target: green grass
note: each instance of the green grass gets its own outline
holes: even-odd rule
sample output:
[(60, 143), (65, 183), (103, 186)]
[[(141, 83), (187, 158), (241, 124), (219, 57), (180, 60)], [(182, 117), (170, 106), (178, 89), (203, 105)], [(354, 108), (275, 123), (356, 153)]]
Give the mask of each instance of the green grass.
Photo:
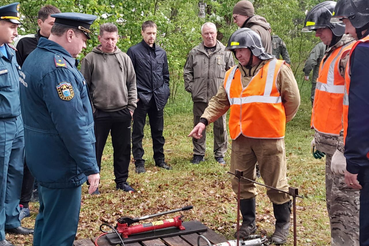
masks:
[[(166, 161), (173, 167), (172, 171), (158, 169), (154, 164), (149, 124), (145, 128), (144, 144), (147, 173), (138, 175), (134, 171), (134, 164), (130, 164), (130, 172), (128, 181), (137, 191), (134, 195), (115, 190), (114, 176), (112, 168), (113, 152), (109, 138), (104, 152), (101, 176), (100, 195), (96, 196), (87, 195), (87, 186), (83, 187), (82, 207), (77, 239), (95, 237), (102, 233), (98, 230), (102, 223), (109, 223), (115, 226), (117, 218), (124, 216), (139, 217), (182, 207), (188, 205), (193, 205), (194, 209), (184, 212), (184, 220), (198, 220), (217, 232), (231, 239), (236, 229), (237, 213), (236, 195), (232, 191), (230, 182), (231, 176), (226, 173), (229, 169), (230, 149), (225, 157), (227, 164), (224, 168), (216, 163), (213, 157), (211, 128), (209, 126), (206, 153), (206, 161), (197, 166), (189, 163), (192, 156), (192, 139), (187, 137), (193, 126), (192, 113), (192, 102), (189, 94), (185, 90), (180, 86), (175, 100), (170, 100), (165, 109), (165, 121), (164, 134), (166, 141), (165, 147)], [(310, 85), (306, 82), (299, 84), (302, 100), (302, 104), (295, 118), (287, 124), (286, 141), (289, 186), (299, 188), (299, 194), (305, 198), (297, 198), (297, 233), (298, 245), (330, 245), (329, 221), (327, 215), (325, 201), (325, 185), (324, 160), (315, 160), (310, 153), (310, 142), (314, 133), (309, 127), (311, 109), (310, 98)], [(272, 205), (267, 197), (265, 188), (258, 186), (257, 207), (257, 218), (258, 232), (264, 231), (270, 236), (274, 230), (274, 221)], [(32, 236), (9, 236), (10, 241), (18, 245), (31, 245)], [(25, 219), (23, 225), (28, 226), (33, 226), (38, 207), (38, 203), (31, 203), (32, 217)], [(178, 214), (174, 214), (153, 219), (157, 220), (174, 217)], [(288, 245), (293, 245), (292, 226), (290, 235)]]

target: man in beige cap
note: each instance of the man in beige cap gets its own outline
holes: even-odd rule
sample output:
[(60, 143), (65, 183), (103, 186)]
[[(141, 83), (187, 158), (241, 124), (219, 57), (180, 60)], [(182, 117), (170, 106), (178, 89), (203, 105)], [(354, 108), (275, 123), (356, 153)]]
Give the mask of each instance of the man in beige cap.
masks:
[(241, 28), (245, 27), (249, 28), (259, 34), (261, 38), (262, 43), (267, 53), (272, 54), (272, 48), (271, 35), (269, 29), (271, 29), (270, 25), (264, 17), (257, 15), (255, 15), (254, 10), (253, 4), (249, 1), (245, 0), (241, 0), (234, 6), (233, 11), (233, 18), (234, 22)]

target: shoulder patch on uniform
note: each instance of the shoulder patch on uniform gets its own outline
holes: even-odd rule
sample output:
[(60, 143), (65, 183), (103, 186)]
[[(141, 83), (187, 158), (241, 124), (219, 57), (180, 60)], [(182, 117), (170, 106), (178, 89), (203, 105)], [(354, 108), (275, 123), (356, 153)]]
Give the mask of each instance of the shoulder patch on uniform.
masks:
[(64, 59), (59, 55), (55, 55), (54, 58), (54, 60), (56, 67), (67, 67), (67, 65)]
[(58, 95), (62, 100), (69, 101), (74, 97), (74, 93), (73, 86), (72, 87), (71, 83), (65, 82), (61, 82), (56, 87), (58, 94)]

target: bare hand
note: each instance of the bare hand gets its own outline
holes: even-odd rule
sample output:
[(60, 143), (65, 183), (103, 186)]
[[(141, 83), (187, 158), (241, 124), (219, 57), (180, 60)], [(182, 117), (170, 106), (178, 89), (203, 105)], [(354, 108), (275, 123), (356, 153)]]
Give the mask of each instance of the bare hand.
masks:
[(192, 137), (196, 139), (199, 139), (203, 137), (202, 133), (205, 129), (206, 128), (205, 124), (200, 122), (200, 123), (197, 124), (193, 129), (188, 136), (188, 137)]
[(362, 187), (359, 183), (357, 179), (358, 174), (353, 174), (349, 172), (346, 169), (345, 171), (345, 183), (350, 187), (354, 189), (362, 189)]
[(309, 81), (309, 76), (304, 76), (304, 80), (307, 81)]
[(98, 172), (97, 174), (93, 174), (88, 176), (88, 181), (90, 185), (88, 191), (89, 194), (92, 194), (98, 187), (100, 179), (100, 175)]

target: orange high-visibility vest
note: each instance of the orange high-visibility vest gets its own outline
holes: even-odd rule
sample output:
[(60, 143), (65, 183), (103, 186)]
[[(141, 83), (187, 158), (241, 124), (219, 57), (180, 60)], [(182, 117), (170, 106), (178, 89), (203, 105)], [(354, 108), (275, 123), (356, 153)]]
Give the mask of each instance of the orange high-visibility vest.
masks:
[(328, 57), (326, 56), (322, 59), (317, 80), (311, 122), (313, 128), (317, 131), (321, 133), (338, 136), (340, 133), (343, 127), (342, 123), (343, 107), (344, 88), (345, 83), (344, 78), (340, 75), (339, 70), (340, 61), (343, 54), (350, 50), (354, 42), (351, 42), (333, 51)]
[(268, 139), (279, 139), (284, 138), (286, 121), (285, 109), (279, 92), (276, 86), (276, 81), (281, 67), (284, 62), (283, 60), (272, 59), (271, 61), (265, 64), (251, 80), (247, 87), (243, 88), (241, 78), (241, 72), (235, 66), (228, 70), (225, 77), (224, 87), (226, 91), (230, 105), (229, 129), (231, 138), (234, 140), (241, 134), (246, 137)]
[(355, 42), (351, 49), (350, 54), (350, 58), (347, 64), (345, 72), (345, 86), (343, 102), (343, 120), (344, 138), (344, 142), (345, 142), (347, 134), (348, 120), (349, 97), (350, 79), (350, 62), (352, 53), (358, 44), (362, 42), (369, 42), (369, 36), (367, 36)]

